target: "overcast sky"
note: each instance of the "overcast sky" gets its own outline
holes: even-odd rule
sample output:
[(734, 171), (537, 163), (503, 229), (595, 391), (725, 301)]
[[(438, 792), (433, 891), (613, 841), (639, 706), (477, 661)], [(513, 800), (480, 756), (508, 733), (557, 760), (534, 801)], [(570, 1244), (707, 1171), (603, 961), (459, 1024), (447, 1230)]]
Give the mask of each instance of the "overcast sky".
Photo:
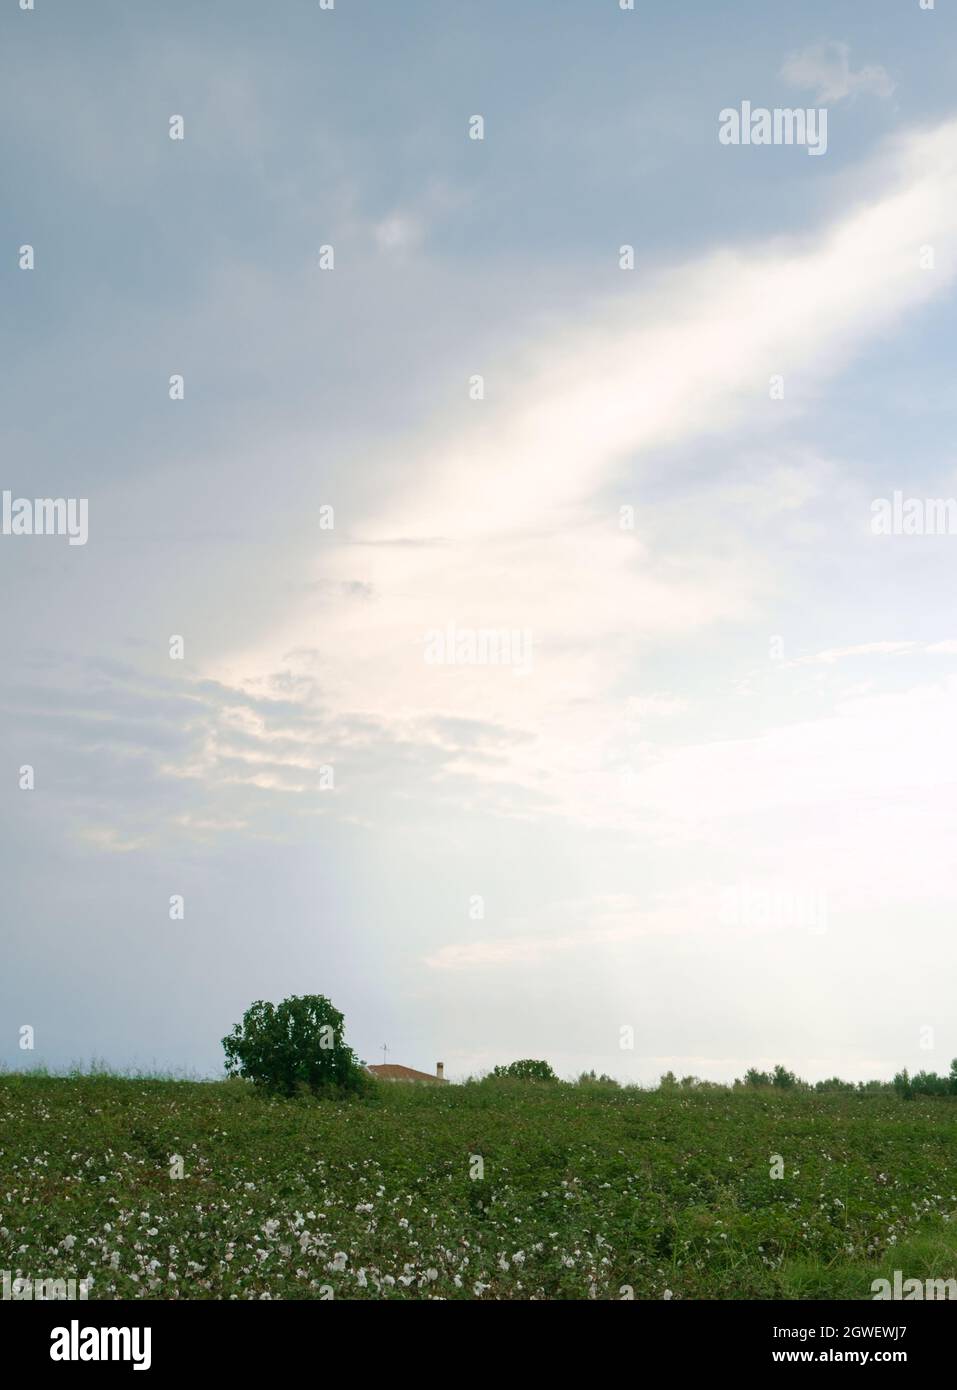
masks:
[[(220, 1040), (253, 999), (327, 993), (360, 1056), (463, 1076), (524, 1055), (649, 1083), (667, 1069), (721, 1080), (779, 1060), (808, 1076), (888, 1077), (902, 1065), (946, 1070), (957, 1049), (955, 1005), (956, 535), (874, 534), (875, 500), (955, 496), (957, 145), (957, 19), (946, 0), (925, 11), (917, 0), (637, 0), (418, 0), (166, 0), (37, 0), (33, 12), (2, 7), (2, 487), (14, 497), (88, 498), (90, 537), (0, 535), (1, 1063), (221, 1070)], [(719, 115), (751, 107), (827, 109), (827, 148), (721, 144)], [(514, 633), (508, 663), (469, 662), (468, 633)], [(465, 664), (434, 659), (448, 626), (465, 635)]]

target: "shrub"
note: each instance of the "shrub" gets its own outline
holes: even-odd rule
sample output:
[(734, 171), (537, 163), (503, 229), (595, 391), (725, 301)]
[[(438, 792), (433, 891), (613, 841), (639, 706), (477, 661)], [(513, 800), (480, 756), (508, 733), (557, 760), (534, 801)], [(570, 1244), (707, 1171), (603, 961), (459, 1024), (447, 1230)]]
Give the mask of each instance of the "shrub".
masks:
[(367, 1079), (354, 1053), (343, 1041), (343, 1016), (323, 995), (288, 997), (278, 1005), (256, 1000), (246, 1011), (241, 1022), (222, 1041), (226, 1056), (227, 1075), (243, 1077), (269, 1091), (288, 1096), (304, 1090), (315, 1093), (324, 1090), (357, 1091), (366, 1087)]
[(491, 1076), (498, 1078), (506, 1078), (524, 1080), (547, 1081), (554, 1081), (558, 1079), (550, 1065), (545, 1060), (523, 1059), (507, 1065), (499, 1065), (492, 1069)]

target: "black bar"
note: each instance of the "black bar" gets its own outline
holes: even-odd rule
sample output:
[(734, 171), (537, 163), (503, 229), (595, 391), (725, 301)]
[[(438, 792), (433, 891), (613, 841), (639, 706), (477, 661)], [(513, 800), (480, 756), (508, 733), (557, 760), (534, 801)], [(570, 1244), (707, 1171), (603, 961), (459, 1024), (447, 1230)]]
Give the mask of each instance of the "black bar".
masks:
[[(397, 1299), (378, 1302), (337, 1300), (300, 1302), (120, 1301), (7, 1303), (0, 1312), (5, 1360), (12, 1353), (25, 1369), (61, 1366), (64, 1376), (82, 1370), (134, 1374), (133, 1357), (151, 1362), (141, 1373), (202, 1372), (276, 1375), (291, 1371), (314, 1374), (334, 1352), (354, 1356), (357, 1374), (378, 1345), (395, 1366), (423, 1355), (422, 1374), (435, 1375), (436, 1336), (461, 1334), (470, 1372), (487, 1363), (490, 1369), (513, 1363), (505, 1346), (515, 1344), (517, 1357), (563, 1355), (572, 1341), (604, 1358), (616, 1345), (636, 1367), (657, 1362), (674, 1372), (755, 1370), (768, 1374), (797, 1367), (849, 1366), (855, 1369), (930, 1369), (952, 1350), (955, 1326), (952, 1314), (934, 1302), (633, 1302), (527, 1303), (501, 1302), (489, 1304)], [(114, 1345), (99, 1335), (102, 1328), (139, 1330), (139, 1336), (115, 1342), (118, 1352), (130, 1351), (127, 1361), (52, 1360), (53, 1345), (75, 1352)], [(414, 1355), (403, 1338), (416, 1337)], [(148, 1349), (142, 1330), (150, 1329)]]

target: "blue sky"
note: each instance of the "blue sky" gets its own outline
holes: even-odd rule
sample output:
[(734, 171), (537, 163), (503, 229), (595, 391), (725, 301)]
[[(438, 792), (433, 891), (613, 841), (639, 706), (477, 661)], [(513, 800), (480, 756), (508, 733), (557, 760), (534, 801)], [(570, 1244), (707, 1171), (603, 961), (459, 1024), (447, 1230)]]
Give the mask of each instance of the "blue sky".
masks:
[[(39, 0), (0, 14), (4, 117), (2, 487), (17, 496), (89, 498), (90, 541), (0, 535), (4, 971), (0, 972), (0, 1061), (220, 1068), (219, 1040), (253, 999), (323, 991), (343, 1010), (358, 1053), (463, 1075), (526, 1054), (648, 1082), (667, 1069), (718, 1078), (781, 1060), (806, 1075), (888, 1076), (901, 1065), (946, 1068), (957, 1047), (949, 990), (954, 894), (950, 838), (957, 630), (951, 608), (954, 535), (873, 535), (874, 498), (954, 496), (953, 277), (957, 205), (957, 46), (950, 2), (651, 4), (624, 13), (613, 0), (363, 0), (147, 4)], [(828, 151), (719, 144), (719, 112), (752, 106), (827, 108)], [(531, 634), (534, 669), (427, 663), (424, 635), (447, 625)], [(171, 374), (185, 376), (185, 400), (169, 400)], [(621, 245), (635, 246), (635, 271), (618, 268)], [(322, 244), (335, 246), (335, 270), (318, 269)], [(185, 660), (169, 659), (170, 635), (185, 637)]]

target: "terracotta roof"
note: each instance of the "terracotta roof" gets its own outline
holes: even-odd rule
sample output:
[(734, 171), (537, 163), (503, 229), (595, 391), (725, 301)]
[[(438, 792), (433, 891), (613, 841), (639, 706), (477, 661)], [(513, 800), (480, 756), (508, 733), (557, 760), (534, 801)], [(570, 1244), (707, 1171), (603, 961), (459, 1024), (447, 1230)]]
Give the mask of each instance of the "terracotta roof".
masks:
[(447, 1084), (446, 1079), (433, 1074), (420, 1071), (398, 1064), (380, 1064), (372, 1065), (367, 1068), (373, 1075), (385, 1080), (397, 1080), (430, 1082), (438, 1084)]

